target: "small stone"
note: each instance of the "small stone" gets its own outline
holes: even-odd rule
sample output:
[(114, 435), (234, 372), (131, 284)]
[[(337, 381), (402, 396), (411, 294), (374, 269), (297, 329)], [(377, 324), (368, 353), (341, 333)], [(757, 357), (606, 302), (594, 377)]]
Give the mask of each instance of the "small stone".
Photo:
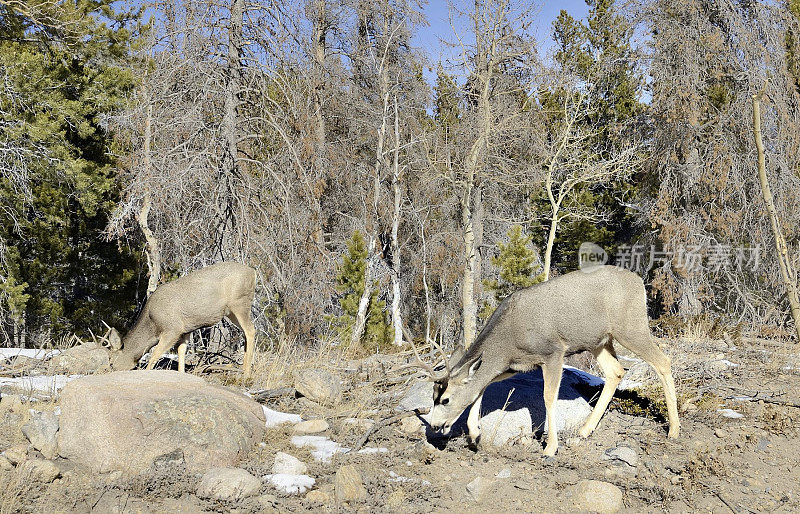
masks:
[(256, 495), (260, 490), (262, 485), (261, 481), (245, 470), (240, 468), (211, 468), (202, 477), (197, 487), (197, 495), (203, 498), (211, 498), (221, 500), (235, 500)]
[(308, 469), (306, 464), (292, 455), (282, 452), (278, 452), (275, 457), (274, 463), (271, 471), (275, 474), (300, 475), (305, 475)]
[(426, 441), (423, 440), (417, 443), (414, 448), (414, 452), (415, 456), (419, 459), (419, 461), (425, 464), (430, 464), (434, 459), (439, 452), (435, 447)]
[(404, 489), (398, 488), (389, 495), (386, 500), (386, 504), (388, 507), (395, 508), (399, 507), (405, 504), (407, 500), (407, 495)]
[(311, 503), (327, 504), (331, 502), (331, 497), (326, 492), (316, 489), (308, 492), (305, 497), (306, 500)]
[(297, 391), (308, 399), (318, 403), (330, 405), (339, 403), (342, 398), (342, 389), (339, 378), (335, 375), (325, 370), (319, 369), (306, 369), (296, 372), (294, 386)]
[(14, 469), (14, 465), (5, 456), (1, 455), (0, 456), (0, 471), (9, 471)]
[(60, 470), (54, 463), (48, 460), (38, 459), (28, 459), (21, 464), (18, 468), (22, 480), (43, 483), (52, 483), (60, 474)]
[(33, 411), (30, 416), (30, 420), (20, 428), (36, 450), (38, 450), (47, 459), (54, 459), (58, 454), (58, 449), (56, 436), (59, 426), (58, 418), (53, 412), (45, 412)]
[(479, 476), (466, 485), (466, 489), (469, 495), (477, 502), (479, 502), (485, 493), (494, 487), (495, 481), (491, 479)]
[(511, 477), (511, 470), (508, 468), (503, 468), (505, 469), (500, 470), (495, 476), (502, 479)]
[(17, 413), (21, 413), (23, 410), (23, 404), (22, 399), (20, 395), (13, 394), (11, 395), (3, 395), (0, 399), (0, 413), (6, 412)]
[(576, 510), (596, 512), (603, 514), (610, 514), (618, 512), (622, 507), (623, 493), (618, 487), (611, 483), (593, 480), (581, 480), (581, 481), (567, 489), (567, 494), (571, 495), (573, 504)]
[(329, 423), (323, 419), (314, 419), (297, 423), (293, 428), (293, 432), (297, 434), (314, 434), (323, 432), (329, 429)]
[(354, 465), (344, 465), (337, 470), (334, 480), (334, 489), (337, 502), (364, 501), (367, 496), (367, 492), (365, 488), (360, 474)]
[(410, 416), (403, 418), (400, 422), (400, 429), (403, 433), (411, 435), (411, 434), (415, 434), (421, 431), (423, 427), (423, 423), (418, 417), (414, 416)]
[(606, 460), (611, 460), (617, 463), (632, 467), (636, 467), (638, 463), (638, 456), (635, 450), (626, 446), (619, 446), (619, 447), (606, 451), (603, 458)]
[(716, 437), (720, 438), (724, 438), (728, 437), (729, 433), (725, 430), (720, 428), (716, 429), (715, 429), (714, 433)]
[(368, 430), (374, 426), (375, 422), (374, 420), (363, 418), (345, 418), (343, 421), (344, 423), (352, 426), (358, 429)]
[(27, 459), (27, 451), (28, 445), (24, 444), (18, 444), (7, 449), (2, 453), (12, 464), (16, 466)]

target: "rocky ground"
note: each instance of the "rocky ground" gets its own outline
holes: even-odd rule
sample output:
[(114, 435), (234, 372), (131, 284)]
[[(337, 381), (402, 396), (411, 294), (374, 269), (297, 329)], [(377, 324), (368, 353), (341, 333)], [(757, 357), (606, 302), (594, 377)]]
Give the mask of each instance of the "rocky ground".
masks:
[[(462, 434), (448, 440), (437, 439), (411, 411), (430, 404), (430, 386), (421, 376), (393, 371), (407, 358), (402, 355), (346, 361), (327, 358), (300, 365), (270, 392), (249, 390), (264, 406), (215, 383), (232, 380), (221, 374), (198, 378), (165, 371), (104, 374), (102, 355), (90, 348), (64, 355), (8, 355), (0, 375), (0, 512), (144, 512), (397, 511), (410, 512), (453, 511), (744, 512), (800, 512), (800, 358), (783, 345), (765, 340), (686, 340), (660, 341), (674, 361), (683, 428), (679, 440), (667, 440), (661, 393), (653, 373), (633, 356), (622, 354), (622, 362), (629, 371), (606, 416), (589, 440), (578, 439), (574, 432), (600, 388), (596, 377), (567, 369), (558, 405), (561, 446), (555, 460), (542, 460), (539, 428), (543, 421), (540, 377), (534, 372), (491, 387), (484, 405), (482, 445), (477, 451), (470, 450)], [(579, 357), (570, 363), (591, 372), (591, 361)], [(73, 378), (94, 369), (99, 371), (87, 378)]]

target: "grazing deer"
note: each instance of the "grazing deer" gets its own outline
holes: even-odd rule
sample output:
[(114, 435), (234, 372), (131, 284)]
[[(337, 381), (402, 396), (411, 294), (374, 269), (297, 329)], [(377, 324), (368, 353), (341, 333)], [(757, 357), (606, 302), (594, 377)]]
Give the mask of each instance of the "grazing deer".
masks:
[(158, 360), (178, 342), (179, 372), (185, 371), (186, 344), (190, 333), (197, 329), (214, 325), (226, 317), (244, 331), (246, 343), (243, 367), (245, 379), (250, 376), (255, 342), (255, 330), (251, 317), (251, 309), (255, 291), (256, 270), (235, 262), (222, 262), (190, 273), (174, 281), (160, 285), (147, 300), (143, 309), (132, 329), (122, 339), (116, 330), (112, 329), (108, 339), (112, 352), (112, 368), (119, 370), (133, 369), (140, 358), (152, 348), (147, 368), (152, 370)]
[(469, 349), (453, 355), (449, 361), (445, 358), (446, 370), (442, 373), (418, 359), (421, 365), (428, 369), (434, 382), (434, 406), (430, 414), (430, 425), (447, 435), (462, 412), (472, 404), (467, 423), (470, 442), (475, 445), (480, 434), (479, 420), (482, 396), (488, 385), (541, 365), (544, 381), (544, 397), (548, 432), (544, 455), (551, 458), (557, 452), (558, 438), (552, 409), (558, 396), (565, 356), (588, 350), (593, 353), (605, 378), (605, 383), (596, 405), (579, 432), (581, 437), (588, 437), (596, 428), (625, 372), (616, 357), (613, 340), (629, 349), (651, 365), (659, 376), (665, 393), (669, 422), (669, 438), (677, 438), (680, 430), (675, 388), (670, 366), (670, 360), (656, 345), (650, 333), (646, 305), (646, 294), (642, 279), (634, 273), (612, 266), (601, 266), (589, 271), (576, 271), (516, 292), (503, 300)]

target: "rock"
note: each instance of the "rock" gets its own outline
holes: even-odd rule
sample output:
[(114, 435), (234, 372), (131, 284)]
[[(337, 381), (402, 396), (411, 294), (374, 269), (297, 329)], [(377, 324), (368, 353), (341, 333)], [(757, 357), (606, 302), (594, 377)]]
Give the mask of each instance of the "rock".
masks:
[(501, 470), (495, 475), (495, 477), (503, 479), (512, 477), (511, 476), (511, 471), (509, 468), (505, 468)]
[(431, 409), (433, 406), (433, 383), (429, 381), (421, 381), (411, 385), (403, 395), (399, 401), (397, 409), (403, 411), (411, 411), (417, 409)]
[(5, 450), (2, 454), (4, 456), (14, 465), (17, 466), (21, 463), (27, 459), (27, 454), (28, 444), (19, 444), (11, 447)]
[(181, 448), (188, 472), (203, 472), (212, 466), (232, 466), (264, 436), (265, 419), (260, 405), (242, 394), (222, 386), (209, 384), (197, 376), (163, 370), (117, 372), (80, 378), (69, 383), (62, 390), (60, 424), (57, 440), (60, 456), (100, 473), (119, 471), (128, 474), (137, 474), (147, 470), (157, 457)]
[(197, 495), (203, 498), (209, 498), (221, 500), (235, 500), (256, 495), (260, 491), (262, 484), (260, 480), (245, 470), (240, 468), (211, 468), (202, 476), (197, 487)]
[(314, 419), (297, 423), (293, 428), (293, 432), (297, 434), (314, 434), (323, 432), (329, 429), (329, 424), (323, 419)]
[[(519, 373), (503, 381), (491, 384), (485, 391), (481, 410), (484, 416), (480, 419), (482, 444), (503, 445), (521, 435), (521, 443), (527, 443), (530, 439), (531, 427), (542, 427), (547, 432), (546, 415), (543, 398), (543, 381), (540, 368), (529, 373)], [(603, 384), (602, 379), (576, 369), (564, 368), (558, 397), (553, 414), (553, 420), (559, 433), (580, 428), (593, 409), (588, 400), (591, 396), (591, 388), (596, 388)], [(491, 436), (491, 427), (499, 425), (496, 437)], [(513, 423), (512, 427), (503, 427), (506, 422)]]
[(306, 474), (308, 468), (306, 464), (292, 455), (282, 452), (278, 452), (275, 457), (274, 463), (271, 471), (276, 474), (280, 474), (301, 475)]
[(32, 411), (29, 421), (21, 427), (22, 432), (36, 449), (47, 459), (54, 459), (58, 455), (56, 435), (59, 428), (59, 424), (58, 417), (52, 412), (46, 412)]
[(519, 410), (509, 411), (495, 410), (481, 418), (480, 424), (481, 430), (480, 444), (499, 447), (519, 439), (532, 437), (532, 422), (529, 410), (524, 408)]
[(15, 394), (4, 394), (0, 400), (0, 413), (8, 412), (15, 413), (20, 413), (23, 411), (23, 407), (22, 396)]
[(423, 422), (416, 416), (409, 416), (402, 419), (399, 424), (399, 427), (402, 432), (409, 435), (415, 434), (419, 432), (423, 429)]
[(432, 462), (439, 452), (435, 447), (426, 441), (423, 440), (418, 442), (415, 446), (413, 451), (415, 455), (419, 461), (425, 464), (429, 464)]
[(275, 506), (278, 502), (278, 498), (272, 494), (262, 494), (255, 499), (262, 509), (267, 510), (274, 510)]
[(72, 375), (77, 374), (82, 375), (94, 373), (101, 368), (109, 366), (109, 354), (106, 349), (92, 342), (87, 342), (80, 345), (64, 350), (50, 359), (48, 369), (48, 374), (61, 374)]
[(631, 467), (636, 467), (638, 463), (638, 456), (635, 450), (626, 446), (619, 446), (619, 447), (612, 449), (606, 451), (603, 457), (606, 461), (607, 459), (619, 464)]
[(331, 498), (326, 492), (319, 490), (311, 490), (306, 494), (305, 498), (308, 502), (312, 503), (327, 504), (331, 502)]
[(302, 395), (315, 402), (328, 405), (340, 403), (342, 397), (342, 389), (339, 378), (333, 374), (325, 370), (319, 369), (306, 369), (295, 372), (295, 389)]
[(386, 499), (386, 506), (393, 508), (398, 508), (406, 503), (408, 498), (406, 493), (404, 489), (398, 488), (393, 491)]
[(728, 437), (729, 433), (726, 430), (718, 428), (719, 429), (715, 429), (714, 433), (716, 437), (720, 438), (724, 438)]
[(14, 469), (14, 466), (9, 459), (2, 455), (0, 455), (0, 471), (9, 471)]
[(153, 467), (157, 470), (172, 470), (176, 469), (185, 470), (185, 457), (182, 449), (179, 448), (175, 450), (158, 456), (153, 461)]
[(20, 476), (21, 480), (44, 483), (49, 483), (56, 479), (60, 474), (59, 468), (52, 462), (48, 460), (38, 459), (26, 459), (18, 468), (18, 472)]
[(484, 494), (494, 488), (495, 482), (494, 480), (480, 476), (478, 476), (466, 485), (467, 492), (476, 502), (480, 501)]
[(574, 508), (581, 511), (597, 512), (603, 514), (609, 514), (618, 512), (623, 506), (623, 492), (615, 485), (605, 482), (593, 480), (582, 480), (567, 489), (567, 495), (571, 496)]
[(354, 465), (344, 465), (337, 470), (334, 479), (334, 489), (337, 502), (364, 501), (368, 495), (359, 472)]

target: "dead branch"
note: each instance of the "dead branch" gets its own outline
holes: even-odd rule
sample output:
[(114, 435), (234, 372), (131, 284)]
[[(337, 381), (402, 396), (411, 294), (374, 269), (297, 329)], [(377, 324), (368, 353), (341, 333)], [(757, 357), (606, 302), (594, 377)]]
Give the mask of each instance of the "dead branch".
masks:
[(389, 417), (377, 422), (369, 428), (357, 443), (351, 451), (356, 452), (360, 450), (368, 440), (370, 436), (380, 429), (398, 422), (405, 418), (412, 416), (419, 416), (423, 414), (427, 414), (431, 409), (416, 409), (412, 411), (408, 411)]

